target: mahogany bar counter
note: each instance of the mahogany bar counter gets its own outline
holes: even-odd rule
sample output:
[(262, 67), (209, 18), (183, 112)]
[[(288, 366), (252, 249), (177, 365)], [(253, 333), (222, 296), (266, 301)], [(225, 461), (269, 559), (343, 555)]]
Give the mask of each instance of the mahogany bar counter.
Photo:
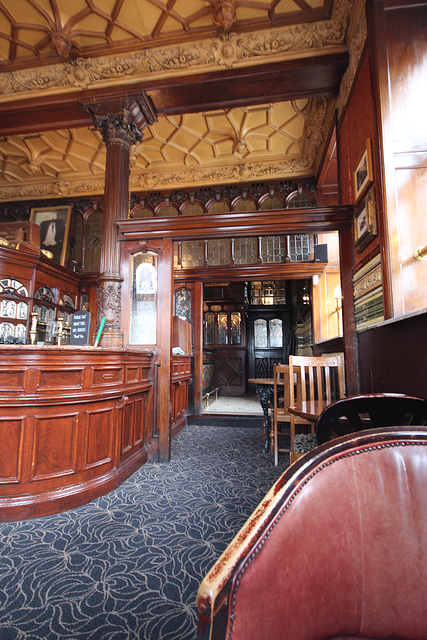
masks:
[(79, 506), (114, 489), (146, 461), (153, 436), (153, 406), (152, 369), (153, 355), (150, 350), (138, 350), (67, 346), (0, 345), (1, 368), (0, 373), (0, 518), (2, 522), (25, 519), (56, 513)]

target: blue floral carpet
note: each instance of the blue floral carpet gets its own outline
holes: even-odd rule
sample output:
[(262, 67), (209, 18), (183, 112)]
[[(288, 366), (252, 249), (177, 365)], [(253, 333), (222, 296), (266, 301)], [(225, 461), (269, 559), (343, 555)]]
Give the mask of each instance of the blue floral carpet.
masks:
[(260, 430), (256, 428), (187, 426), (172, 442), (172, 462), (165, 464), (148, 463), (113, 492), (80, 508), (56, 516), (0, 525), (0, 640), (54, 640), (195, 640), (197, 626), (196, 593), (201, 580), (287, 465), (285, 455), (282, 466), (274, 467), (271, 454), (263, 454)]

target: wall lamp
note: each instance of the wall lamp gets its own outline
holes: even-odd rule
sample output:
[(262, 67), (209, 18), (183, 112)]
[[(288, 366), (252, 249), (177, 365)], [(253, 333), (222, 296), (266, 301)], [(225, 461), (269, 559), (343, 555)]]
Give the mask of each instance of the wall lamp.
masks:
[(334, 315), (336, 312), (337, 316), (337, 320), (338, 334), (340, 333), (340, 312), (342, 309), (342, 293), (340, 285), (337, 285), (334, 290), (333, 295), (335, 299), (336, 305), (335, 309), (332, 311), (330, 315)]
[(423, 247), (421, 247), (421, 246), (414, 250), (414, 257), (418, 260), (427, 260), (427, 245)]

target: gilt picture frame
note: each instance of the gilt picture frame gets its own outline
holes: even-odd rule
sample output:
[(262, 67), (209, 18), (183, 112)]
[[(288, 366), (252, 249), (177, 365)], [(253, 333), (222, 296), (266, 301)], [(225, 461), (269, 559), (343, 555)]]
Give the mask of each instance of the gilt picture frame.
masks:
[(359, 204), (364, 195), (372, 184), (373, 180), (372, 149), (371, 140), (367, 139), (364, 149), (358, 161), (353, 173), (354, 184), (355, 204)]
[(361, 252), (372, 240), (377, 234), (376, 211), (374, 188), (372, 186), (366, 196), (356, 210), (354, 221), (354, 232), (355, 244), (357, 252)]
[(40, 228), (40, 248), (44, 254), (55, 262), (63, 266), (65, 265), (71, 217), (71, 206), (60, 206), (56, 207), (49, 207), (31, 208), (30, 220), (36, 223)]

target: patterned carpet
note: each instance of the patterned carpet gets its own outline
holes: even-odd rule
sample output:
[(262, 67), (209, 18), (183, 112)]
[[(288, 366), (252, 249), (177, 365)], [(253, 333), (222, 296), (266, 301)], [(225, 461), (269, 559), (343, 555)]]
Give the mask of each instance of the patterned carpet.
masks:
[(0, 525), (0, 640), (57, 640), (195, 640), (197, 625), (196, 594), (200, 580), (231, 540), (273, 483), (285, 469), (286, 455), (283, 453), (282, 466), (274, 467), (271, 454), (263, 454), (260, 429), (189, 426), (174, 439), (170, 464), (147, 464), (115, 491), (85, 506), (56, 516)]

